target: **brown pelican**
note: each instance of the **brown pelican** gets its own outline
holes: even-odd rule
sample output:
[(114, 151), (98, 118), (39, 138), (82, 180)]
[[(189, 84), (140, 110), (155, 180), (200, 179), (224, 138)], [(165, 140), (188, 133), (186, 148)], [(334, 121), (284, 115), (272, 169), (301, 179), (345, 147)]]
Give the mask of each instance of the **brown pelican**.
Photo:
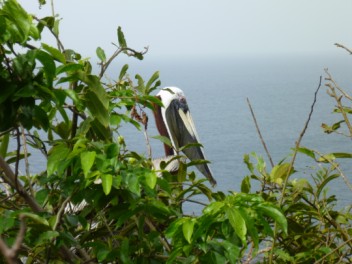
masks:
[[(178, 155), (180, 148), (188, 144), (199, 143), (199, 138), (194, 125), (187, 102), (183, 91), (176, 87), (167, 87), (162, 89), (161, 89), (157, 96), (164, 106), (162, 107), (155, 105), (154, 114), (158, 131), (159, 131), (160, 135), (164, 136), (170, 139), (172, 147), (164, 143), (166, 158), (160, 160), (171, 160), (174, 155)], [(182, 152), (191, 160), (205, 160), (205, 157), (202, 148), (198, 146), (192, 146), (182, 149)], [(216, 183), (208, 164), (204, 163), (202, 164), (197, 164), (196, 166), (201, 173), (208, 179), (213, 187)], [(177, 170), (178, 166), (178, 160), (174, 160), (168, 165), (167, 169), (171, 171), (173, 170)], [(158, 167), (161, 161), (159, 160), (158, 164), (154, 163)]]

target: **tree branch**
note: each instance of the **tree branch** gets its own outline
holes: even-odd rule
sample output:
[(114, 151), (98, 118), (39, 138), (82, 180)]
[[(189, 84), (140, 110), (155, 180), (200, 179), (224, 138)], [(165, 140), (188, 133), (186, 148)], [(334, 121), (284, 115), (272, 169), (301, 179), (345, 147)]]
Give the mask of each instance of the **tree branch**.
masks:
[(137, 54), (143, 55), (147, 53), (148, 49), (148, 47), (145, 47), (145, 49), (143, 51), (139, 52), (133, 49), (126, 47), (122, 47), (118, 48), (106, 63), (102, 63), (101, 66), (101, 70), (99, 76), (101, 78), (102, 78), (107, 69), (112, 62), (120, 53), (125, 52), (130, 52), (132, 53), (127, 55), (132, 56), (134, 55)]
[[(317, 96), (318, 92), (320, 89), (322, 81), (322, 76), (320, 76), (319, 84), (315, 92), (313, 102), (311, 106), (311, 109), (303, 129), (296, 143), (295, 149), (293, 155), (289, 168), (288, 168), (286, 177), (283, 183), (282, 191), (281, 193), (281, 197), (279, 201), (279, 206), (281, 207), (283, 203), (284, 199), (284, 196), (286, 188), (288, 181), (290, 171), (291, 172), (294, 165), (300, 144), (307, 129), (311, 119), (314, 109), (315, 104), (317, 100)], [(269, 264), (273, 263), (273, 258), (275, 246), (276, 237), (277, 233), (277, 224), (275, 221), (274, 233), (274, 237), (272, 247), (269, 256)]]
[(259, 127), (251, 105), (249, 100), (247, 97), (247, 102), (251, 112), (252, 117), (256, 127), (257, 132), (260, 138), (262, 144), (264, 148), (269, 160), (272, 167), (273, 169), (274, 165), (274, 164), (270, 154), (268, 150), (265, 142), (263, 138)]
[(337, 43), (333, 44), (339, 48), (345, 49), (351, 56), (352, 54), (352, 50), (348, 48), (341, 44)]
[(22, 185), (18, 180), (16, 176), (13, 172), (10, 167), (4, 159), (0, 155), (0, 167), (3, 171), (3, 177), (4, 181), (17, 191), (20, 196), (25, 200), (28, 205), (33, 211), (37, 213), (39, 212), (43, 212), (43, 209), (31, 195), (26, 191)]
[(0, 236), (0, 251), (5, 258), (6, 261), (10, 264), (15, 264), (19, 263), (19, 259), (17, 258), (19, 250), (20, 250), (25, 234), (26, 227), (24, 219), (25, 217), (24, 215), (20, 214), (19, 219), (20, 217), (20, 228), (15, 241), (12, 247), (10, 248), (9, 248)]

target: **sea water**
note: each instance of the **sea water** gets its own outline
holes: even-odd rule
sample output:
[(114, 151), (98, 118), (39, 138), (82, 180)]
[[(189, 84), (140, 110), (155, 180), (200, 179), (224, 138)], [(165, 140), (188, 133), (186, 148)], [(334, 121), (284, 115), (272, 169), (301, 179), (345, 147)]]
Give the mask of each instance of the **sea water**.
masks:
[[(326, 135), (321, 128), (322, 123), (332, 124), (342, 119), (341, 115), (332, 113), (336, 103), (327, 93), (325, 67), (342, 89), (352, 94), (352, 58), (341, 51), (332, 56), (318, 55), (298, 55), (245, 57), (209, 58), (182, 58), (150, 60), (130, 63), (131, 78), (135, 72), (148, 79), (154, 71), (160, 71), (161, 87), (170, 86), (177, 86), (184, 90), (207, 159), (211, 162), (211, 168), (218, 183), (216, 189), (222, 191), (240, 191), (241, 180), (250, 173), (243, 161), (244, 154), (255, 152), (265, 159), (269, 172), (271, 167), (255, 127), (247, 102), (248, 97), (254, 111), (260, 129), (270, 154), (275, 164), (284, 159), (290, 163), (295, 143), (302, 132), (311, 110), (317, 88), (320, 85), (310, 122), (300, 145), (323, 153), (340, 152), (352, 152), (351, 139), (341, 135), (332, 134)], [(304, 177), (311, 181), (311, 176), (320, 165), (305, 155), (299, 154), (295, 163), (295, 168), (298, 172), (290, 177), (295, 178)], [(351, 204), (352, 192), (341, 177), (329, 184), (330, 193), (337, 195), (339, 206), (347, 206)], [(142, 133), (130, 133), (130, 128), (123, 128), (121, 133), (126, 129), (126, 139), (129, 146), (143, 153), (147, 150), (144, 138)], [(345, 159), (341, 161), (341, 166), (347, 178), (352, 182), (352, 159)], [(153, 157), (163, 156), (163, 150), (161, 142), (151, 139)], [(150, 118), (148, 132), (151, 136), (157, 134), (154, 123), (153, 115), (149, 113)]]
[[(323, 133), (321, 123), (331, 124), (342, 119), (340, 115), (332, 113), (336, 103), (326, 92), (324, 68), (328, 68), (337, 83), (348, 93), (352, 94), (352, 58), (341, 51), (332, 56), (319, 55), (299, 56), (285, 55), (214, 58), (170, 58), (148, 59), (138, 61), (131, 58), (118, 60), (111, 66), (107, 74), (112, 80), (117, 79), (121, 68), (125, 63), (130, 65), (129, 73), (132, 80), (137, 72), (146, 80), (156, 71), (160, 72), (161, 87), (170, 86), (177, 86), (183, 89), (207, 159), (211, 162), (211, 168), (218, 184), (215, 189), (226, 193), (230, 191), (240, 192), (241, 180), (250, 173), (243, 161), (243, 155), (255, 152), (266, 160), (268, 171), (272, 168), (259, 138), (246, 99), (250, 100), (260, 129), (271, 156), (275, 164), (284, 159), (289, 163), (292, 158), (292, 150), (302, 131), (310, 113), (315, 94), (322, 75), (322, 81), (308, 128), (304, 135), (301, 145), (323, 153), (338, 152), (352, 152), (351, 139), (345, 136)], [(129, 150), (136, 151), (147, 156), (147, 146), (143, 133), (139, 131), (129, 124), (124, 124), (119, 131), (125, 138)], [(337, 195), (339, 207), (351, 205), (352, 193), (342, 178), (338, 178), (328, 185), (331, 194)], [(301, 154), (297, 157), (295, 168), (298, 172), (290, 177), (304, 177), (311, 181), (311, 174), (315, 173), (315, 168), (322, 165)], [(39, 152), (33, 151), (31, 158), (31, 170), (37, 172), (45, 169), (46, 161)], [(161, 141), (150, 139), (153, 159), (164, 155)], [(341, 160), (341, 167), (348, 180), (352, 182), (352, 159)], [(147, 132), (149, 136), (157, 135), (152, 113), (147, 110), (149, 121)], [(192, 204), (188, 210), (193, 211)], [(199, 172), (197, 177), (203, 177)]]

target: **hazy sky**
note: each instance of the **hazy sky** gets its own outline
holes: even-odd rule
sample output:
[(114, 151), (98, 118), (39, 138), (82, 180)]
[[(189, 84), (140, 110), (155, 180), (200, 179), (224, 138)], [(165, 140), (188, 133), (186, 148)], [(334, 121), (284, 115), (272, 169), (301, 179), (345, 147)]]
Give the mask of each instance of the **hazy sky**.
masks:
[[(71, 48), (80, 51), (87, 56), (94, 56), (97, 45), (111, 52), (115, 49), (110, 42), (116, 42), (116, 30), (118, 26), (122, 27), (129, 45), (134, 48), (141, 49), (145, 46), (149, 46), (149, 56), (160, 57), (192, 55), (203, 56), (213, 56), (258, 54), (305, 53), (333, 52), (337, 49), (333, 45), (336, 41), (352, 47), (352, 0), (292, 0), (288, 1), (280, 0), (225, 0), (221, 1), (209, 0), (180, 0), (176, 1), (158, 0), (98, 0), (56, 0), (55, 5), (55, 10), (62, 19), (61, 24), (61, 36), (66, 48)], [(21, 0), (27, 9), (42, 16), (50, 13), (50, 0), (46, 6), (39, 10), (37, 0)]]

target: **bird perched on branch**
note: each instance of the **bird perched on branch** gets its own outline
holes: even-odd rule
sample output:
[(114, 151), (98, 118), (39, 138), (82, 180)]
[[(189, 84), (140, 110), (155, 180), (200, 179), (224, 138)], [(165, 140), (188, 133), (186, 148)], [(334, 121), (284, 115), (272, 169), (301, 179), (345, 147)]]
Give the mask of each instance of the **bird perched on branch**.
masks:
[[(196, 160), (205, 160), (205, 155), (199, 143), (199, 138), (194, 125), (186, 99), (184, 92), (180, 89), (176, 87), (165, 87), (156, 95), (163, 105), (162, 107), (155, 104), (154, 110), (154, 114), (157, 128), (161, 136), (167, 137), (171, 142), (172, 147), (164, 143), (165, 153), (165, 158), (159, 159), (153, 161), (155, 168), (160, 168), (161, 161), (171, 161), (169, 165), (165, 168), (171, 171), (177, 171), (179, 163), (178, 159), (174, 159), (174, 158), (182, 148), (182, 151), (191, 161)], [(207, 163), (201, 163), (196, 165), (199, 171), (208, 179), (212, 186), (216, 185), (216, 182), (212, 175), (212, 173)], [(181, 148), (189, 144), (195, 144), (188, 147)]]

